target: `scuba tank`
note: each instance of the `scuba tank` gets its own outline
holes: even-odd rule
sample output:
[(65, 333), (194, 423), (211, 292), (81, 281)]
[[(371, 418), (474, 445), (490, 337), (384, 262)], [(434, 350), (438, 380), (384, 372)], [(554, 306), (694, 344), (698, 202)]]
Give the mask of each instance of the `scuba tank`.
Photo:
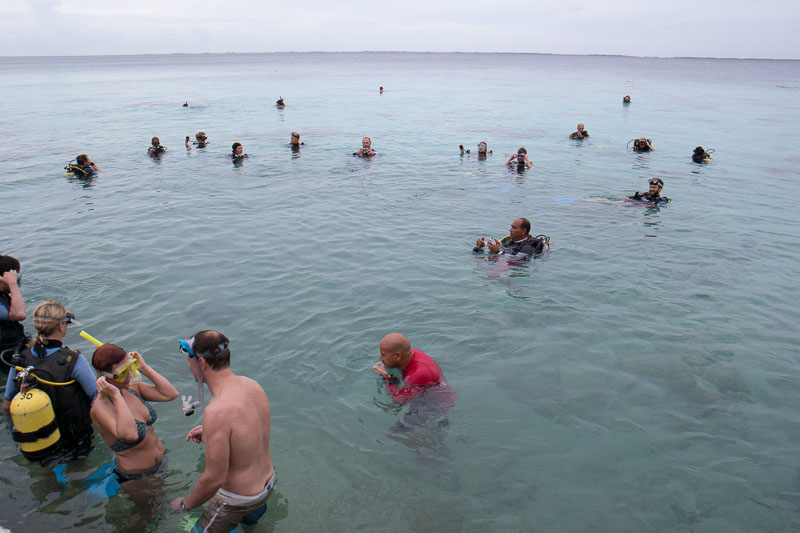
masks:
[(35, 377), (29, 373), (35, 368), (30, 366), (18, 372), (16, 379), (20, 382), (20, 391), (12, 400), (10, 409), (13, 425), (12, 435), (14, 440), (20, 443), (20, 450), (27, 459), (34, 461), (48, 457), (60, 446), (61, 436), (52, 403), (49, 396), (43, 391), (34, 387), (32, 382)]

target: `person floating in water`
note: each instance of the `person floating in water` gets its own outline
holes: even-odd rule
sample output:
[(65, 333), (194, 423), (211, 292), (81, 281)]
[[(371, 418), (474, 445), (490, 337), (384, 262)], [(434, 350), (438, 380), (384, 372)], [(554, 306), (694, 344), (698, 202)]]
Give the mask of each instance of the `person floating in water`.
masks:
[(630, 95), (625, 95), (622, 101), (624, 105), (625, 104), (629, 104), (631, 103), (631, 99)]
[(706, 163), (711, 161), (710, 154), (714, 152), (714, 149), (705, 150), (702, 146), (698, 146), (694, 149), (691, 159), (696, 163)]
[(249, 156), (243, 152), (243, 147), (241, 143), (235, 142), (232, 146), (232, 159), (235, 161), (241, 161)]
[(468, 149), (465, 150), (465, 149), (462, 143), (460, 146), (459, 144), (460, 155), (462, 156), (466, 154), (470, 154), (470, 150)]
[(584, 129), (584, 124), (580, 122), (577, 126), (577, 130), (569, 135), (569, 139), (581, 140), (589, 136), (589, 132)]
[(290, 142), (290, 147), (295, 151), (299, 150), (299, 147), (305, 145), (305, 143), (300, 141), (300, 134), (297, 132), (293, 132), (291, 133)]
[(163, 154), (167, 149), (167, 148), (161, 145), (159, 137), (153, 137), (151, 141), (152, 146), (148, 150), (148, 155), (153, 157), (157, 157)]
[[(195, 138), (196, 138), (196, 142), (192, 143), (194, 144), (199, 148), (203, 148), (207, 147), (208, 142), (208, 138), (204, 132), (200, 131), (201, 132), (197, 132)], [(188, 142), (188, 136), (187, 138), (187, 144)]]
[(188, 100), (186, 100), (183, 105), (182, 107), (189, 107)]
[[(431, 357), (420, 350), (412, 349), (409, 339), (404, 335), (397, 332), (384, 336), (379, 345), (380, 361), (372, 367), (373, 371), (383, 378), (386, 389), (396, 403), (406, 404), (417, 399), (424, 401), (414, 403), (405, 418), (406, 422), (415, 425), (420, 425), (436, 414), (442, 416), (454, 405), (456, 394), (447, 383), (440, 368)], [(386, 369), (400, 369), (402, 381), (389, 373)]]
[[(652, 145), (652, 140), (645, 137), (641, 137), (641, 138), (633, 140), (633, 151), (638, 152), (646, 152), (655, 151), (655, 149)], [(630, 140), (628, 144), (630, 144)]]
[(379, 93), (382, 94), (384, 93), (384, 88), (385, 87), (381, 86), (379, 88)]
[(529, 169), (533, 166), (527, 154), (527, 150), (523, 147), (521, 147), (516, 154), (514, 154), (506, 161), (505, 165), (511, 165), (514, 161), (519, 168), (525, 168)]
[(85, 154), (81, 154), (76, 157), (74, 165), (71, 161), (65, 168), (67, 171), (77, 177), (82, 178), (90, 177), (100, 170), (96, 164)]
[(488, 144), (484, 141), (478, 142), (478, 160), (482, 160), (486, 159), (487, 155), (492, 155), (493, 151), (488, 149)]
[(670, 202), (670, 198), (660, 195), (661, 190), (663, 189), (664, 183), (661, 178), (651, 178), (649, 181), (649, 189), (647, 193), (641, 193), (637, 191), (634, 195), (625, 198), (625, 202), (634, 202), (652, 206), (662, 205)]
[(286, 107), (286, 105), (282, 96), (276, 101), (276, 107), (280, 109), (282, 109)]
[(545, 251), (550, 249), (549, 237), (542, 235), (534, 237), (530, 235), (531, 223), (527, 218), (518, 218), (513, 221), (509, 230), (509, 235), (498, 241), (497, 239), (485, 239), (481, 237), (476, 240), (476, 245), (473, 250), (474, 253), (482, 253), (484, 246), (488, 247), (490, 255), (503, 255), (507, 256), (511, 259), (523, 259), (540, 254)]
[(372, 149), (371, 144), (371, 137), (362, 137), (362, 147), (353, 153), (354, 156), (358, 156), (367, 157), (376, 155), (376, 151)]
[[(148, 402), (167, 402), (176, 399), (179, 393), (170, 382), (149, 366), (138, 352), (128, 352), (113, 344), (103, 344), (94, 351), (91, 365), (102, 375), (96, 381), (98, 395), (90, 410), (92, 421), (104, 440), (116, 454), (114, 472), (119, 483), (143, 479), (156, 473), (162, 468), (165, 448), (154, 432), (153, 425), (157, 418), (156, 412)], [(153, 384), (142, 383), (140, 374), (146, 376)]]

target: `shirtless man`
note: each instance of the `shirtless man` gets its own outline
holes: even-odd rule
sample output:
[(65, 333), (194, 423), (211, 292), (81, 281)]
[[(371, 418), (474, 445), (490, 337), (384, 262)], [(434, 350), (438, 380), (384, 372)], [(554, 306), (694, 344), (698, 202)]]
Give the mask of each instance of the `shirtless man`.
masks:
[(229, 532), (240, 523), (251, 525), (256, 523), (267, 510), (266, 502), (274, 486), (276, 478), (269, 450), (270, 427), (270, 407), (268, 399), (262, 387), (252, 379), (234, 374), (230, 367), (229, 339), (218, 331), (202, 330), (189, 339), (178, 341), (187, 356), (190, 370), (199, 383), (205, 382), (213, 396), (205, 410), (203, 424), (190, 430), (186, 439), (204, 443), (206, 464), (204, 471), (188, 496), (174, 499), (171, 505), (174, 511), (191, 509), (208, 503), (201, 517), (193, 528), (192, 532)]

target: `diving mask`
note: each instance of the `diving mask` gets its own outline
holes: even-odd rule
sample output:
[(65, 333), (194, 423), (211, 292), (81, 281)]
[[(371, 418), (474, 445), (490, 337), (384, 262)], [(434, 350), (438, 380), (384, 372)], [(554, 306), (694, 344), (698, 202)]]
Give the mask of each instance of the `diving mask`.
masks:
[(141, 375), (138, 369), (138, 359), (131, 357), (129, 361), (121, 368), (114, 373), (108, 372), (102, 372), (106, 377), (114, 380), (120, 383), (125, 383), (130, 378), (132, 382), (136, 382), (141, 381)]

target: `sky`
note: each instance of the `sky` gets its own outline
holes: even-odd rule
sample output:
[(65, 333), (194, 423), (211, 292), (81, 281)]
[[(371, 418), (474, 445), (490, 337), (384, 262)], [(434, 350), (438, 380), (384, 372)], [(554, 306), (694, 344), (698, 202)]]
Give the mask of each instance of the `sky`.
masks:
[(278, 3), (262, 0), (134, 0), (0, 0), (0, 56), (103, 55), (176, 53), (274, 52), (285, 51), (366, 51), (500, 52), (622, 55), (676, 57), (719, 57), (800, 59), (800, 2), (796, 0), (755, 1), (751, 0), (659, 0), (638, 4), (633, 0), (583, 1), (500, 0), (493, 3), (470, 0), (337, 1), (311, 0)]

